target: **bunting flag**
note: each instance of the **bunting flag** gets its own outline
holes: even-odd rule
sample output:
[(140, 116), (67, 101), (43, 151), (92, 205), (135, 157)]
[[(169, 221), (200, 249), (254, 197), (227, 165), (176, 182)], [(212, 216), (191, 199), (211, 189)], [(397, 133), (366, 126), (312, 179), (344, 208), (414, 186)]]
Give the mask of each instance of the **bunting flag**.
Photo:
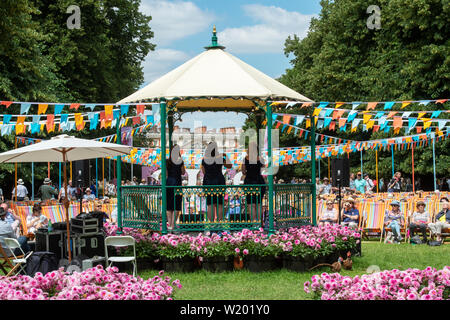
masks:
[(21, 116), (23, 114), (27, 114), (31, 106), (31, 103), (24, 103), (22, 104), (21, 105), (20, 112)]
[(38, 115), (40, 114), (44, 114), (46, 111), (48, 107), (48, 104), (38, 104)]

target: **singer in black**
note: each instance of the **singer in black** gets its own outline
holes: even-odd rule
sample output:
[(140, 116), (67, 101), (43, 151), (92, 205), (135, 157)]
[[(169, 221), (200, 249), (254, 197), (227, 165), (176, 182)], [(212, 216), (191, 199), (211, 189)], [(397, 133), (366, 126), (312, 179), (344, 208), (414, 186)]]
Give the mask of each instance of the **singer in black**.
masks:
[[(248, 194), (246, 197), (246, 213), (247, 217), (249, 217), (251, 221), (259, 214), (260, 216), (262, 213), (262, 200), (264, 196), (266, 188), (265, 187), (265, 181), (261, 173), (262, 168), (264, 168), (264, 164), (262, 160), (257, 153), (257, 147), (256, 143), (250, 143), (242, 168), (242, 172), (244, 176), (244, 185), (261, 185), (259, 194)], [(256, 211), (258, 206), (258, 212)]]
[[(185, 175), (186, 171), (184, 163), (182, 160), (180, 152), (180, 147), (177, 145), (173, 145), (169, 158), (166, 161), (166, 186), (182, 186), (182, 175)], [(174, 188), (167, 188), (166, 194), (166, 198), (167, 220), (169, 225), (167, 230), (172, 231), (175, 223), (175, 218), (174, 211), (177, 211), (180, 215), (182, 207), (182, 195), (175, 195)]]
[[(225, 186), (225, 178), (222, 172), (222, 167), (231, 168), (232, 164), (228, 160), (225, 154), (218, 153), (217, 148), (217, 144), (214, 142), (210, 142), (207, 147), (201, 166), (202, 173), (204, 174), (203, 181), (203, 185), (210, 185)], [(224, 198), (222, 194), (207, 195), (207, 207), (208, 221), (210, 222), (218, 220), (223, 221), (223, 202)], [(214, 219), (212, 218), (214, 213)]]

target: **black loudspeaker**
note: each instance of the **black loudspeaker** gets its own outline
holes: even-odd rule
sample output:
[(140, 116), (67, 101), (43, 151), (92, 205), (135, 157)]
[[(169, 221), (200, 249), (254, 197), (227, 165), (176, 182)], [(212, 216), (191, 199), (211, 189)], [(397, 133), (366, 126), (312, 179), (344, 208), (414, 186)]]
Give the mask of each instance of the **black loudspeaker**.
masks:
[(72, 185), (75, 187), (87, 187), (90, 185), (89, 182), (89, 160), (80, 160), (78, 161), (74, 161), (72, 164)]
[(331, 165), (332, 169), (332, 186), (334, 187), (338, 187), (338, 179), (340, 179), (340, 186), (343, 187), (349, 187), (350, 179), (350, 174), (349, 159), (345, 158), (346, 159), (332, 159)]
[(63, 257), (63, 248), (62, 243), (64, 239), (64, 231), (59, 231), (47, 232), (37, 231), (35, 235), (35, 240), (36, 244), (35, 251), (48, 251), (54, 253), (59, 260)]

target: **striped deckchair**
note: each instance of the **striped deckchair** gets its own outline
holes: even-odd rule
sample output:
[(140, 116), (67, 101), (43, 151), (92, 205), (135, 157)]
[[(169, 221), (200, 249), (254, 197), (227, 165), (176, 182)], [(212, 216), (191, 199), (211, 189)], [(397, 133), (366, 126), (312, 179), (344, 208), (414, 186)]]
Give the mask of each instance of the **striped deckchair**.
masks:
[(383, 223), (385, 206), (385, 202), (379, 201), (366, 201), (362, 216), (365, 222), (363, 226), (362, 225), (363, 231), (363, 235), (367, 238), (375, 235), (377, 236), (381, 234), (383, 227)]
[[(400, 233), (405, 235), (404, 236), (403, 238), (406, 243), (409, 236), (409, 214), (411, 198), (407, 201), (400, 201), (400, 210), (402, 213), (404, 217), (404, 226), (400, 228)], [(383, 228), (381, 233), (380, 242), (382, 242), (384, 237), (386, 236), (386, 232), (391, 230), (390, 228), (386, 228), (384, 225), (385, 212), (390, 210), (390, 203), (394, 200), (390, 199), (385, 201), (385, 209), (383, 213), (382, 228)]]
[(26, 235), (28, 234), (27, 223), (27, 216), (30, 215), (31, 215), (33, 206), (17, 205), (13, 205), (12, 208), (16, 214), (20, 218), (22, 229), (22, 235)]

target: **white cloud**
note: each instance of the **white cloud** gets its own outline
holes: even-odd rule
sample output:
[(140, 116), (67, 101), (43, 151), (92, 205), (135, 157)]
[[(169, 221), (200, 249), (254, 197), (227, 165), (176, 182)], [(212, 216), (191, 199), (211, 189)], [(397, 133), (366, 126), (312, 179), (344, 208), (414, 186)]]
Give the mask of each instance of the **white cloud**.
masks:
[(185, 62), (190, 58), (189, 55), (184, 52), (172, 49), (158, 49), (148, 54), (143, 65), (144, 71), (144, 79), (146, 84), (150, 83)]
[(216, 18), (214, 14), (201, 9), (191, 2), (183, 1), (151, 0), (142, 0), (140, 11), (151, 16), (150, 26), (154, 34), (154, 39), (151, 41), (159, 46), (165, 46), (174, 41), (206, 30), (213, 22)]
[(218, 33), (219, 42), (225, 46), (231, 53), (282, 53), (285, 41), (288, 36), (295, 34), (301, 38), (306, 37), (311, 18), (316, 15), (305, 15), (298, 12), (286, 10), (278, 7), (254, 4), (252, 5), (244, 5), (243, 8), (247, 16), (257, 24), (238, 28), (228, 28)]

